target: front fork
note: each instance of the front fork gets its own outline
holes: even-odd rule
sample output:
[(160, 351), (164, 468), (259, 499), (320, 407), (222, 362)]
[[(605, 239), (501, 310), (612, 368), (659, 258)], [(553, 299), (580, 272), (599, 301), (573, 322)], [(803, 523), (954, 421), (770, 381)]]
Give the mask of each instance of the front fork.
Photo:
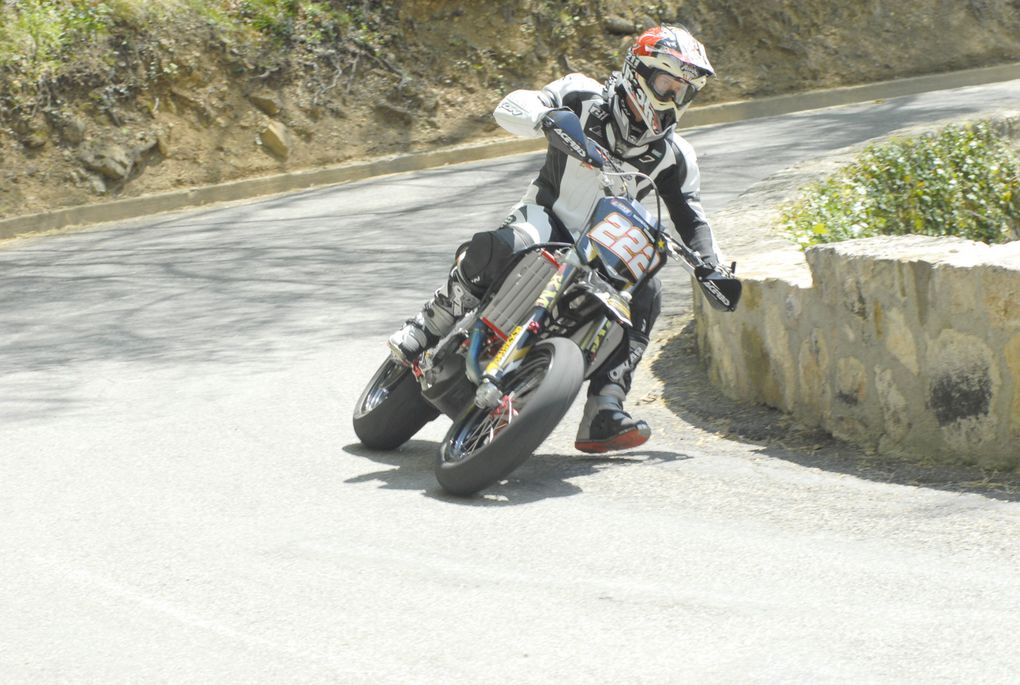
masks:
[[(493, 408), (498, 406), (502, 400), (503, 396), (500, 386), (503, 379), (519, 367), (535, 343), (553, 309), (571, 282), (577, 271), (577, 266), (566, 261), (561, 263), (535, 302), (530, 314), (513, 329), (500, 349), (481, 374), (481, 381), (476, 391), (475, 404), (482, 408)], [(478, 367), (479, 346), (472, 345), (469, 351), (469, 366)]]

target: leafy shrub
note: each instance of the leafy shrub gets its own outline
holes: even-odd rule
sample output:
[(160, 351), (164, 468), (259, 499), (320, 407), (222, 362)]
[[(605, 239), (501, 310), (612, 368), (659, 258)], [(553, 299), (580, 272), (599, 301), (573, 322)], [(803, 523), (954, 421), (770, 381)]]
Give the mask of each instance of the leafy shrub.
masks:
[(59, 2), (52, 0), (18, 0), (0, 5), (0, 67), (5, 67), (32, 82), (44, 77), (57, 69), (65, 57), (70, 47), (77, 42), (90, 40), (106, 28), (105, 7), (100, 4), (81, 2)]
[[(285, 41), (298, 38), (302, 40), (336, 38), (339, 30), (351, 25), (351, 14), (336, 3), (305, 0), (0, 0), (0, 66), (45, 61), (52, 65), (69, 56), (69, 48), (87, 41), (119, 24), (137, 29), (160, 30), (165, 20), (191, 15), (205, 18), (219, 29), (242, 32)], [(297, 28), (308, 29), (308, 33), (298, 33)]]
[(952, 235), (993, 244), (1020, 239), (1020, 160), (1005, 140), (986, 122), (948, 127), (939, 132), (868, 146), (857, 160), (830, 177), (807, 187), (799, 200), (783, 212), (782, 224), (802, 248), (817, 244), (880, 235), (917, 234), (938, 236)]

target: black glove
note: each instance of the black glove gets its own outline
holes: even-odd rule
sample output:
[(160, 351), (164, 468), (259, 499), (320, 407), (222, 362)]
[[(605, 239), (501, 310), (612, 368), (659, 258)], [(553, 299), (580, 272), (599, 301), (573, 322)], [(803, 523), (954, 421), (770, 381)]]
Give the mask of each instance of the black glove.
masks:
[(704, 259), (702, 265), (695, 268), (695, 276), (699, 281), (703, 281), (709, 278), (714, 274), (718, 277), (722, 277), (727, 278), (732, 276), (729, 270), (724, 267), (714, 260)]

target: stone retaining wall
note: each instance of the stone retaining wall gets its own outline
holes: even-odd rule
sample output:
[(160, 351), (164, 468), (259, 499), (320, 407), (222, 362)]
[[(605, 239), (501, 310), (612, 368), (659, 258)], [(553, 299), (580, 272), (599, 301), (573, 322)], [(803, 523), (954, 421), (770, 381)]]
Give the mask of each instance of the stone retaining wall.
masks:
[[(1008, 469), (1020, 467), (1020, 241), (994, 247), (961, 239), (914, 236), (870, 238), (811, 248), (803, 255), (796, 247), (772, 236), (765, 251), (737, 258), (746, 292), (735, 314), (723, 314), (697, 303), (695, 309), (700, 353), (708, 364), (710, 376), (730, 397), (767, 404), (790, 413), (805, 424), (824, 428), (835, 436), (881, 453), (976, 464), (989, 468)], [(720, 234), (746, 232), (748, 222), (776, 222), (779, 202), (790, 198), (776, 188), (797, 188), (807, 179), (832, 170), (835, 161), (826, 159), (812, 168), (788, 172), (749, 193), (741, 207), (716, 218)], [(1015, 130), (1016, 116), (1005, 118), (1007, 130)]]

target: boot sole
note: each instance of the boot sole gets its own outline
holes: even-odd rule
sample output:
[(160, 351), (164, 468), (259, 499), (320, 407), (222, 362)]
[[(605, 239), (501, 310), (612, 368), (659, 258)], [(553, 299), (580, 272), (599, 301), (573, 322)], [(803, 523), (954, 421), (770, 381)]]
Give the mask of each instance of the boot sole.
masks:
[(585, 453), (594, 454), (600, 454), (608, 452), (629, 449), (640, 446), (649, 440), (651, 431), (647, 429), (634, 428), (611, 438), (599, 441), (589, 440), (575, 442), (575, 449)]

